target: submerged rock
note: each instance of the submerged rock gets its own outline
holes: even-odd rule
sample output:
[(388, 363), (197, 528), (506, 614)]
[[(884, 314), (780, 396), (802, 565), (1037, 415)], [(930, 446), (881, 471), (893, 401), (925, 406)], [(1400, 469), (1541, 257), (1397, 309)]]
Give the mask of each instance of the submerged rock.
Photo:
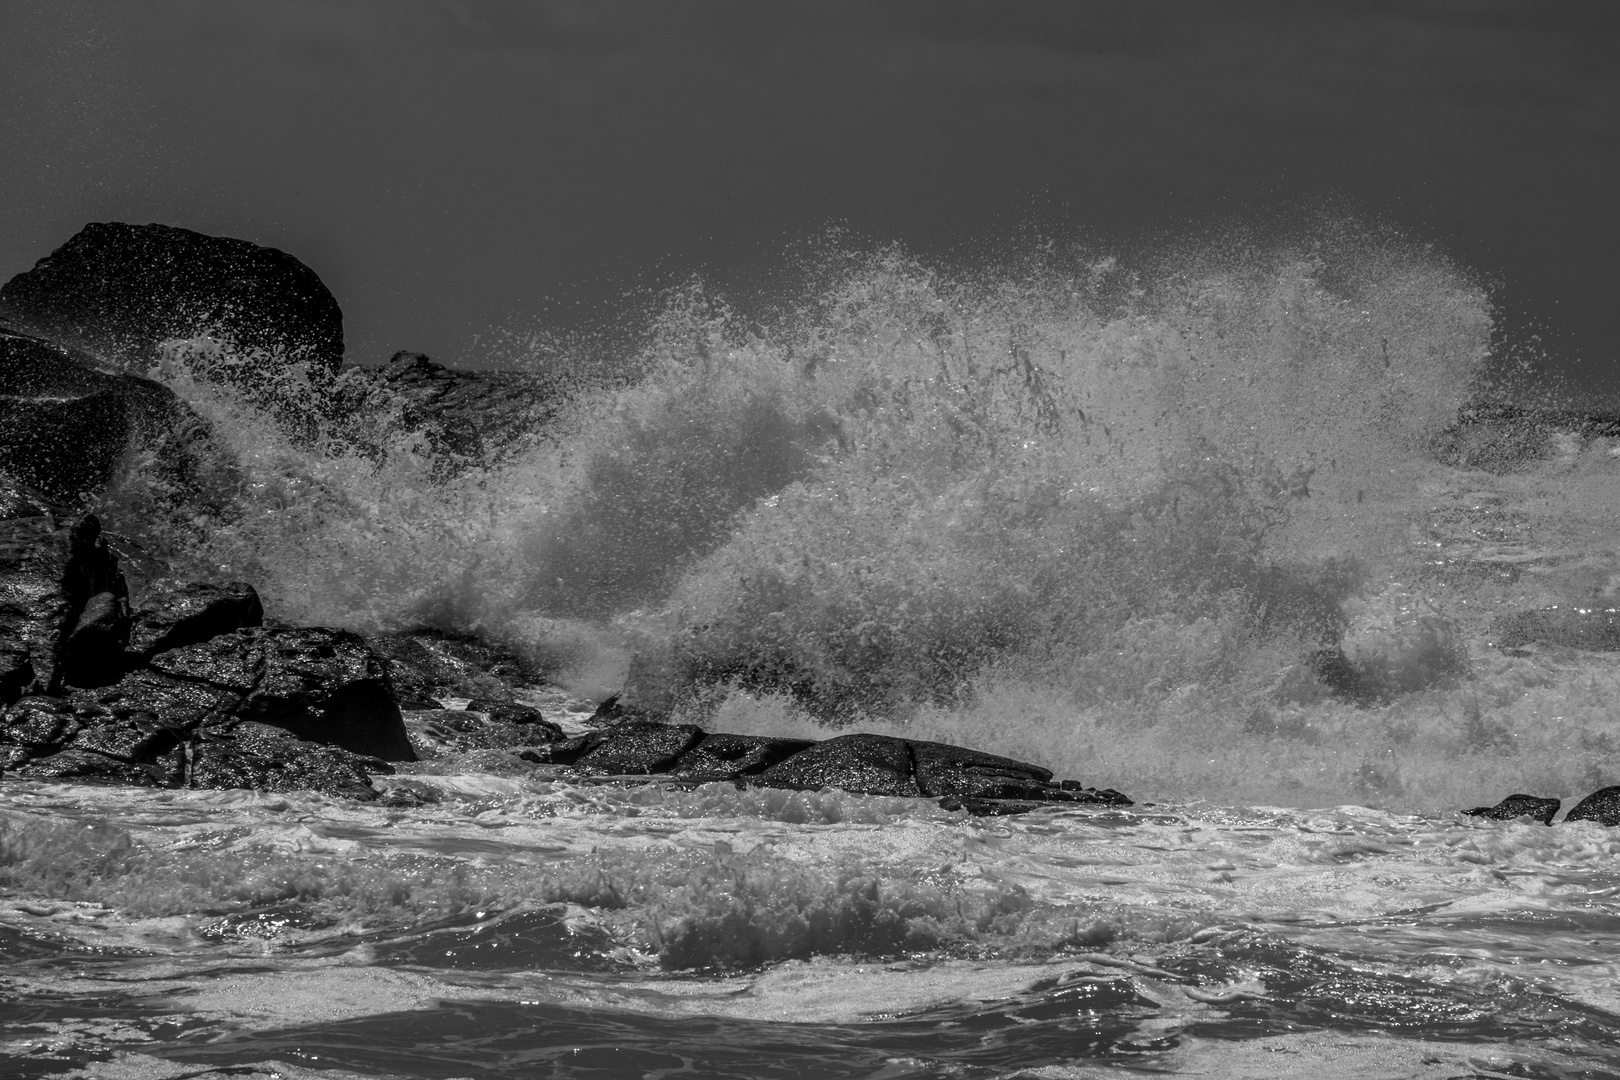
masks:
[(1555, 606), (1539, 610), (1514, 612), (1498, 616), (1492, 625), (1492, 643), (1503, 650), (1529, 644), (1550, 644), (1592, 651), (1620, 651), (1620, 610)]
[(1591, 821), (1609, 828), (1620, 824), (1620, 786), (1610, 786), (1591, 793), (1579, 802), (1565, 817), (1564, 822)]
[(1514, 793), (1492, 807), (1478, 807), (1465, 811), (1467, 815), (1497, 820), (1512, 820), (1522, 817), (1528, 817), (1550, 826), (1561, 805), (1561, 800), (1554, 798), (1546, 798)]
[[(0, 286), (0, 316), (49, 339), (86, 350), (110, 369), (140, 375), (153, 365), (163, 341), (208, 335), (256, 350), (282, 368), (300, 363), (317, 372), (336, 372), (343, 358), (342, 314), (336, 300), (314, 272), (290, 254), (243, 240), (212, 236), (161, 224), (138, 225), (92, 222), (33, 267)], [(237, 374), (250, 379), (274, 375), (262, 367)]]

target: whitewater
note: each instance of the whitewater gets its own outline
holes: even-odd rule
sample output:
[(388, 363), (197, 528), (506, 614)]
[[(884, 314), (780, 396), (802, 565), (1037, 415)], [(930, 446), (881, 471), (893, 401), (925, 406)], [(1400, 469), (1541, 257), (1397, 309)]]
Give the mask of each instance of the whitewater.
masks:
[[(135, 550), (202, 580), (251, 580), (274, 618), (376, 633), (427, 627), (480, 637), (530, 665), (527, 701), (574, 733), (607, 695), (710, 730), (817, 738), (861, 730), (974, 746), (1131, 796), (1131, 807), (1060, 806), (981, 819), (924, 800), (668, 782), (602, 783), (491, 751), (435, 757), (377, 779), (381, 801), (242, 791), (166, 791), (0, 780), (0, 1074), (28, 1077), (1097, 1077), (1122, 1075), (1620, 1077), (1619, 834), (1591, 822), (1488, 821), (1459, 813), (1520, 792), (1572, 801), (1620, 779), (1617, 653), (1498, 640), (1499, 617), (1528, 609), (1619, 607), (1620, 441), (1560, 432), (1506, 461), (1457, 427), (1459, 409), (1482, 400), (1535, 402), (1538, 389), (1493, 366), (1492, 297), (1435, 248), (1367, 225), (1320, 222), (1283, 238), (1240, 231), (1121, 256), (1050, 243), (965, 268), (830, 242), (753, 296), (722, 298), (695, 281), (628, 309), (611, 333), (511, 330), (495, 346), (505, 365), (554, 387), (548, 416), (491, 462), (454, 461), (378, 409), (287, 427), (283, 385), (280, 410), (198, 374), (256, 359), (214, 339), (171, 343), (154, 375), (182, 395), (230, 448), (240, 478), (207, 507), (184, 506), (134, 457), (95, 510)], [(1337, 683), (1321, 657), (1341, 646), (1361, 674)]]

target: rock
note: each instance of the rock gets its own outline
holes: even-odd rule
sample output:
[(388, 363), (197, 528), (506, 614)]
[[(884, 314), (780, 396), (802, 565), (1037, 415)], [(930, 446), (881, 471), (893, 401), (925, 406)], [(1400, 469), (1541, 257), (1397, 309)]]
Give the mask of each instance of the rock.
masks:
[[(239, 239), (209, 236), (176, 227), (108, 222), (88, 225), (28, 271), (0, 286), (0, 315), (43, 337), (86, 350), (111, 370), (141, 375), (154, 364), (163, 341), (207, 335), (260, 352), (282, 367), (301, 363), (316, 373), (334, 374), (343, 358), (342, 313), (335, 299), (311, 269), (289, 254)], [(272, 377), (275, 373), (261, 368), (241, 373), (248, 380)]]
[(199, 509), (216, 513), (236, 487), (236, 471), (204, 422), (168, 388), (147, 379), (95, 370), (91, 357), (0, 325), (0, 472), (63, 507), (82, 507), (115, 477), (126, 454), (137, 447), (148, 460), (146, 486), (188, 506), (188, 521)]
[(422, 354), (400, 351), (381, 369), (350, 368), (345, 371), (345, 386), (338, 391), (354, 400), (343, 400), (341, 408), (374, 416), (389, 415), (401, 432), (420, 432), (433, 452), (444, 457), (486, 464), (552, 419), (560, 395), (552, 380), (528, 373), (447, 369)]
[(672, 774), (688, 780), (717, 781), (756, 776), (779, 763), (815, 745), (814, 741), (721, 733), (708, 735), (680, 756), (671, 770)]
[(1065, 779), (1058, 787), (1073, 801), (1114, 806), (1134, 806), (1132, 799), (1111, 788), (1098, 789), (1084, 786), (1077, 781)]
[(420, 758), (431, 760), (446, 755), (491, 749), (545, 746), (564, 740), (564, 732), (556, 725), (538, 718), (538, 713), (529, 709), (536, 719), (530, 722), (516, 723), (469, 710), (436, 709), (410, 711), (405, 718), (405, 725), (413, 748)]
[(467, 711), (486, 715), (491, 721), (511, 725), (539, 725), (556, 730), (561, 739), (561, 729), (544, 720), (539, 710), (511, 699), (472, 698), (465, 707)]
[[(52, 516), (34, 516), (0, 520), (0, 699), (10, 703), (26, 692), (57, 694), (63, 683), (64, 653), (91, 597), (107, 592), (116, 599), (125, 592), (116, 559), (107, 548), (97, 517), (90, 514), (60, 526)], [(86, 627), (85, 643), (97, 641), (95, 633)]]
[(1521, 794), (1513, 794), (1492, 807), (1478, 807), (1466, 811), (1467, 815), (1497, 820), (1512, 820), (1522, 817), (1530, 817), (1550, 827), (1561, 805), (1561, 800), (1554, 798), (1544, 798)]
[(758, 782), (766, 786), (810, 790), (832, 787), (860, 794), (918, 797), (923, 794), (912, 774), (912, 758), (908, 741), (896, 738), (869, 734), (853, 734), (819, 742), (760, 774)]
[(933, 797), (947, 797), (974, 799), (1044, 799), (1053, 773), (1046, 769), (1009, 759), (940, 743), (910, 741), (915, 779), (923, 794)]
[(150, 587), (132, 618), (128, 639), (128, 651), (135, 657), (143, 661), (158, 653), (199, 643), (234, 630), (257, 627), (263, 625), (264, 613), (259, 596), (252, 586), (244, 582), (233, 582), (222, 585), (194, 582), (159, 581)]
[(515, 691), (533, 684), (537, 677), (519, 658), (473, 638), (429, 630), (406, 633), (378, 635), (369, 639), (371, 646), (388, 660), (391, 680), (403, 709), (437, 709), (448, 699), (459, 698), (515, 704)]
[(1492, 626), (1491, 640), (1498, 648), (1507, 649), (1529, 644), (1550, 644), (1592, 651), (1620, 651), (1620, 609), (1589, 609), (1561, 606), (1555, 606), (1539, 610), (1508, 613), (1497, 617)]
[(174, 678), (201, 683), (242, 696), (234, 716), (282, 727), (301, 738), (392, 761), (415, 760), (388, 678), (387, 662), (353, 632), (329, 628), (246, 628), (152, 657), (151, 668)]
[(207, 729), (192, 750), (190, 785), (199, 788), (245, 788), (274, 792), (312, 790), (364, 800), (378, 798), (368, 774), (393, 772), (392, 768), (378, 759), (298, 739), (279, 726), (249, 722)]
[(1566, 815), (1564, 822), (1591, 821), (1606, 827), (1620, 825), (1620, 786), (1610, 786), (1594, 792), (1583, 799)]
[(645, 722), (626, 722), (557, 743), (551, 747), (550, 761), (572, 765), (576, 770), (589, 775), (641, 775), (668, 771), (681, 756), (705, 736), (703, 730), (693, 725), (673, 725)]

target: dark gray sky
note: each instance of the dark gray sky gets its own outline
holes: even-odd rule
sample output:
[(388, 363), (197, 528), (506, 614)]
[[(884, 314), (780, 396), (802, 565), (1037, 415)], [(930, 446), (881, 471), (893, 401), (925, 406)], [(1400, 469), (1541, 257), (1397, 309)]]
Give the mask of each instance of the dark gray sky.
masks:
[(912, 2), (400, 0), (6, 0), (0, 13), (0, 276), (23, 270), (90, 220), (160, 221), (283, 247), (316, 268), (344, 305), (351, 359), (373, 363), (404, 347), (452, 361), (475, 356), (474, 337), (604, 301), (635, 283), (701, 269), (719, 282), (741, 282), (832, 222), (930, 254), (1028, 222), (1123, 238), (1326, 197), (1434, 240), (1501, 283), (1514, 334), (1538, 323), (1554, 361), (1593, 390), (1620, 392), (1613, 318), (1620, 287), (1620, 3), (1594, 2), (1191, 0)]

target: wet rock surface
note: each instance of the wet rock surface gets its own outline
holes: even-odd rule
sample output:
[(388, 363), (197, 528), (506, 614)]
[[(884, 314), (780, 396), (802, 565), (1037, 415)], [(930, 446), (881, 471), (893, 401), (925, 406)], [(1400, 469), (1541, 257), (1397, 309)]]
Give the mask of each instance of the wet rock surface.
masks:
[(1591, 821), (1607, 827), (1620, 826), (1620, 786), (1610, 786), (1591, 793), (1572, 808), (1565, 818), (1565, 822)]
[(595, 776), (661, 774), (683, 782), (731, 781), (740, 784), (801, 790), (832, 788), (868, 795), (938, 798), (946, 809), (964, 809), (978, 816), (1020, 813), (1055, 804), (1131, 805), (1131, 800), (1115, 791), (1087, 788), (1072, 780), (1053, 784), (1051, 771), (1031, 764), (950, 745), (862, 733), (818, 741), (706, 732), (695, 726), (626, 720), (523, 755), (531, 761), (572, 766), (575, 771)]
[(183, 493), (191, 501), (212, 508), (221, 490), (230, 488), (235, 476), (204, 422), (167, 387), (147, 379), (97, 370), (92, 356), (13, 329), (0, 320), (0, 471), (64, 507), (82, 507), (115, 476), (123, 457), (132, 450), (142, 451), (157, 487)]
[(1494, 820), (1513, 820), (1527, 816), (1549, 827), (1561, 806), (1561, 800), (1554, 798), (1544, 798), (1522, 794), (1513, 794), (1492, 807), (1476, 807), (1465, 812), (1470, 816), (1482, 817)]
[(157, 359), (157, 346), (167, 339), (212, 334), (275, 357), (283, 365), (304, 364), (317, 371), (335, 372), (343, 357), (342, 313), (334, 297), (314, 272), (290, 254), (239, 239), (211, 236), (161, 224), (137, 225), (109, 222), (90, 224), (30, 269), (0, 286), (0, 315), (35, 333), (88, 351), (111, 369), (141, 374)]
[(132, 616), (126, 649), (132, 657), (144, 661), (159, 653), (203, 642), (231, 631), (262, 626), (264, 619), (262, 602), (252, 586), (244, 582), (216, 584), (167, 580), (158, 582), (148, 589)]

